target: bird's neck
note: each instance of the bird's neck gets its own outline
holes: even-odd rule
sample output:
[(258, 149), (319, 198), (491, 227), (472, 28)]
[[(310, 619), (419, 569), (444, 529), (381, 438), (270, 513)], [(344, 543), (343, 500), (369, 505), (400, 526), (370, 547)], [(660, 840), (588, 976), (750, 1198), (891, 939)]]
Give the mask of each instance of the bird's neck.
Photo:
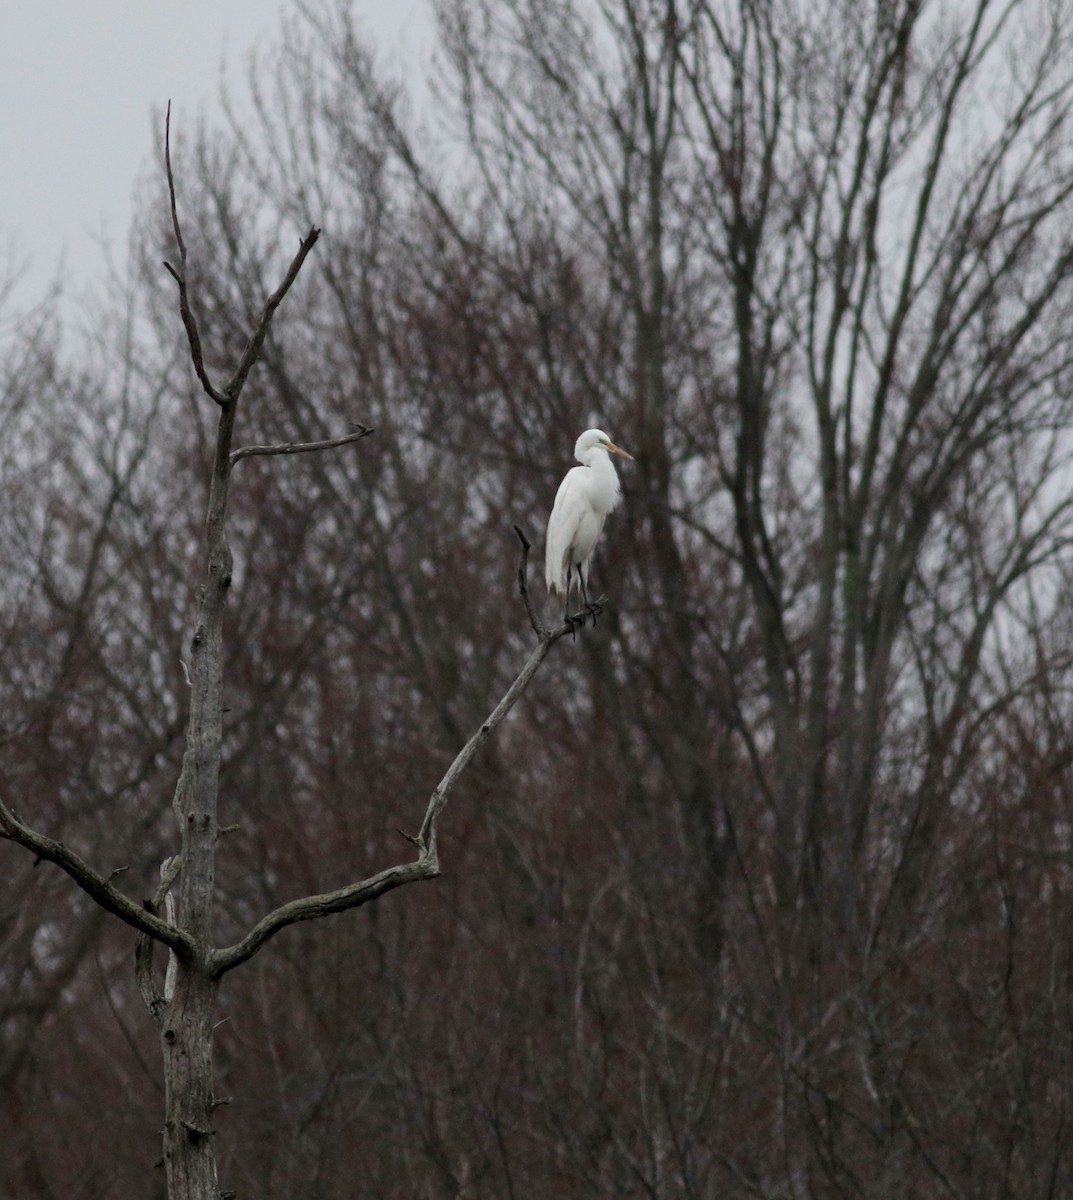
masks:
[(611, 512), (619, 501), (621, 492), (619, 478), (607, 452), (601, 449), (595, 449), (586, 454), (584, 465), (592, 470), (593, 476), (591, 487), (591, 496), (595, 509), (605, 514)]

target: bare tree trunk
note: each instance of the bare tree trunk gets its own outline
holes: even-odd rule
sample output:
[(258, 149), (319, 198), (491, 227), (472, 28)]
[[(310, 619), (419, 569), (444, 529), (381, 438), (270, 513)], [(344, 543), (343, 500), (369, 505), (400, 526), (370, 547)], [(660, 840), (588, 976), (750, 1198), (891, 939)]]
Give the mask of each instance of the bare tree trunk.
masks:
[(213, 1094), (213, 1027), (218, 983), (208, 972), (203, 958), (181, 965), (177, 973), (175, 992), (169, 1003), (161, 1035), (165, 1082), (165, 1120), (163, 1134), (163, 1156), (169, 1197), (173, 1200), (217, 1200), (219, 1194), (212, 1115), (216, 1106)]
[(217, 982), (208, 972), (205, 950), (211, 943), (216, 849), (219, 832), (217, 815), (222, 736), (223, 620), (233, 561), (225, 532), (236, 397), (221, 405), (207, 519), (208, 562), (207, 578), (201, 595), (189, 666), (191, 695), (186, 751), (174, 801), (181, 839), (177, 924), (193, 935), (196, 953), (176, 958), (173, 995), (165, 994), (161, 1033), (165, 1080), (164, 1160), (170, 1196), (189, 1200), (213, 1200), (218, 1194), (213, 1131), (213, 1055), (212, 1032)]

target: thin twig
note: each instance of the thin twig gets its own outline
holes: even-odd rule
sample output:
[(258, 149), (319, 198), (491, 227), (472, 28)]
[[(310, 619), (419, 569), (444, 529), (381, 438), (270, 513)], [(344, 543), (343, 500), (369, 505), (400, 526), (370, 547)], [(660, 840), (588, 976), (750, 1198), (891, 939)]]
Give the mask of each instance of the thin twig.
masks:
[(237, 400), (252, 367), (258, 358), (274, 313), (289, 290), (309, 253), (320, 236), (320, 229), (313, 225), (302, 241), (279, 287), (267, 299), (256, 328), (245, 348), (234, 374), (224, 390), (228, 402), (233, 403)]
[(170, 117), (171, 103), (169, 99), (166, 114), (165, 139), (165, 162), (173, 230), (179, 252), (180, 266), (178, 272), (166, 259), (163, 264), (178, 285), (181, 317), (186, 331), (195, 373), (206, 393), (220, 406), (225, 406), (229, 398), (216, 389), (209, 378), (205, 367), (199, 331), (189, 300), (187, 281), (187, 254), (177, 210), (176, 191), (170, 151)]
[(513, 525), (514, 530), (521, 542), (522, 552), (517, 574), (519, 590), (523, 600), (530, 623), (539, 640), (544, 638), (548, 631), (539, 620), (534, 610), (528, 588), (527, 579), (527, 573), (528, 557), (531, 545), (518, 525)]
[(303, 443), (287, 443), (271, 445), (253, 445), (241, 447), (230, 454), (230, 461), (232, 465), (244, 458), (255, 456), (295, 454), (325, 450), (345, 445), (359, 440), (373, 433), (374, 429), (359, 425), (357, 432), (335, 438)]

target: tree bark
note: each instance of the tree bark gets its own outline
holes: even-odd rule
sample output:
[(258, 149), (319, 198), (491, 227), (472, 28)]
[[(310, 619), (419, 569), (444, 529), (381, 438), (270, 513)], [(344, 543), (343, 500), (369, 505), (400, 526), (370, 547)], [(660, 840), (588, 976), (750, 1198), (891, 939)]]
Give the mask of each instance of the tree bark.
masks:
[(218, 984), (205, 969), (204, 959), (200, 954), (196, 960), (182, 963), (177, 971), (174, 996), (168, 1003), (161, 1034), (165, 1082), (165, 1120), (163, 1134), (163, 1157), (167, 1182), (167, 1195), (174, 1200), (219, 1200), (213, 1121), (215, 1105), (213, 1094), (213, 1027)]
[(165, 1085), (164, 1159), (169, 1196), (186, 1200), (216, 1200), (218, 1189), (212, 1125), (213, 1054), (212, 1033), (217, 984), (206, 968), (206, 948), (212, 941), (216, 847), (219, 834), (217, 814), (222, 737), (223, 619), (231, 577), (232, 557), (225, 533), (235, 408), (234, 399), (221, 406), (207, 520), (208, 564), (192, 643), (189, 670), (191, 691), (187, 746), (174, 802), (182, 842), (176, 919), (180, 928), (190, 932), (198, 949), (175, 960), (174, 995), (164, 997), (162, 1039)]

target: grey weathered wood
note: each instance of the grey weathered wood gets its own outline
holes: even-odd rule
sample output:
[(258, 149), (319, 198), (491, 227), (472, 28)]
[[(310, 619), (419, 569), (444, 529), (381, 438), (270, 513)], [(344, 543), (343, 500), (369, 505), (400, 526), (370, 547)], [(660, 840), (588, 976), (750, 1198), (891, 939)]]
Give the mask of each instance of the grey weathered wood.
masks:
[(211, 383), (204, 368), (197, 325), (189, 300), (186, 277), (186, 251), (178, 215), (168, 127), (165, 138), (165, 156), (173, 229), (180, 256), (180, 269), (167, 266), (178, 285), (180, 307), (195, 373), (219, 410), (205, 530), (207, 561), (186, 668), (191, 691), (184, 757), (173, 803), (180, 834), (179, 872), (174, 887), (176, 925), (192, 949), (170, 961), (163, 995), (153, 1000), (159, 1022), (165, 1081), (163, 1156), (169, 1196), (174, 1200), (217, 1200), (219, 1194), (213, 1123), (213, 1034), (218, 974), (210, 966), (214, 914), (216, 850), (220, 831), (217, 817), (222, 741), (224, 657), (223, 626), (233, 561), (227, 537), (228, 499), (233, 466), (232, 445), (238, 403), (248, 375), (259, 354), (272, 319), (320, 234), (314, 226), (304, 237), (279, 286), (269, 296), (229, 383), (220, 391)]

